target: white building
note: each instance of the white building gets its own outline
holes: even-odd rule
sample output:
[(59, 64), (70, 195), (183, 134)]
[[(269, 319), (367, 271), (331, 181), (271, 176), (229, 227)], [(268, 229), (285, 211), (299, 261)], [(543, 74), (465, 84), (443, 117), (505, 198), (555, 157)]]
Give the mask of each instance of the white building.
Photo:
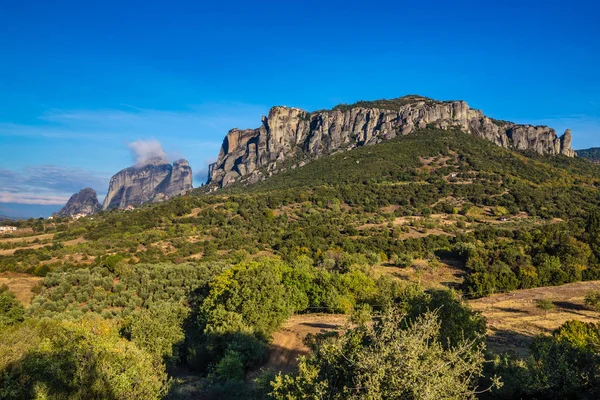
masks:
[(11, 233), (15, 232), (17, 229), (16, 227), (10, 226), (0, 226), (0, 234)]

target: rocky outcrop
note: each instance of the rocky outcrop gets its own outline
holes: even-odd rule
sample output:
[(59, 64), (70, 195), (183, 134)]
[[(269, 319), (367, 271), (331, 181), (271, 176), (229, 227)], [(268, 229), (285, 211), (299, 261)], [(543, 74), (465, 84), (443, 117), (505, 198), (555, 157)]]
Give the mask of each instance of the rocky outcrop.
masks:
[(129, 206), (136, 206), (146, 203), (166, 200), (182, 194), (192, 189), (192, 183), (193, 177), (191, 168), (186, 160), (178, 160), (171, 165), (160, 159), (153, 159), (145, 165), (127, 168), (117, 173), (111, 178), (107, 195), (102, 206), (104, 210), (116, 208), (124, 209)]
[(85, 188), (72, 195), (66, 204), (56, 215), (61, 216), (72, 216), (80, 214), (85, 215), (91, 215), (101, 210), (101, 206), (98, 200), (97, 194), (93, 188)]
[[(273, 107), (258, 129), (233, 129), (226, 135), (216, 163), (210, 165), (208, 183), (216, 187), (223, 187), (243, 179), (249, 182), (254, 182), (276, 172), (283, 162), (329, 154), (339, 150), (374, 144), (401, 135), (406, 135), (418, 129), (431, 128), (445, 129), (456, 128), (475, 136), (489, 140), (500, 146), (517, 150), (529, 150), (544, 155), (565, 155), (573, 158), (574, 152), (571, 148), (571, 131), (567, 130), (562, 137), (558, 137), (554, 129), (544, 126), (521, 125), (503, 121), (497, 121), (487, 117), (481, 111), (470, 108), (465, 101), (442, 102), (416, 96), (407, 97), (383, 102), (361, 102), (359, 106), (344, 106), (325, 111), (308, 112), (297, 108)], [(382, 104), (396, 104), (395, 109), (387, 109)]]

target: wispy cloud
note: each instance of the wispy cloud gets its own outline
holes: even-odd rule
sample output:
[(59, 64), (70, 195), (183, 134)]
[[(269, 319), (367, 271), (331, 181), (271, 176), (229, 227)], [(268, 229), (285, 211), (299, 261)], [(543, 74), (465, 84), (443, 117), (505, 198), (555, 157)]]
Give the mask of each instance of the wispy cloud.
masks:
[(70, 196), (62, 196), (44, 195), (28, 193), (8, 193), (0, 191), (0, 203), (11, 203), (37, 205), (52, 205), (61, 206), (65, 204), (68, 200)]
[[(148, 158), (159, 157), (171, 160), (186, 158), (192, 167), (197, 184), (205, 182), (208, 165), (217, 155), (225, 135), (232, 128), (252, 128), (260, 125), (260, 116), (267, 113), (268, 107), (236, 103), (212, 103), (191, 106), (181, 110), (159, 110), (123, 104), (113, 108), (91, 110), (79, 109), (51, 109), (32, 119), (31, 124), (18, 124), (0, 121), (0, 139), (10, 137), (13, 142), (22, 138), (23, 147), (19, 154), (31, 154), (30, 148), (37, 145), (36, 139), (44, 139), (44, 149), (39, 148), (30, 165), (26, 157), (12, 158), (21, 168), (10, 168), (14, 163), (7, 158), (0, 171), (0, 202), (10, 202), (28, 204), (34, 201), (41, 201), (34, 204), (62, 204), (73, 193), (88, 185), (101, 193), (107, 191), (109, 176), (134, 163), (146, 162)], [(74, 150), (69, 153), (62, 152), (62, 159), (53, 155), (52, 146), (62, 146), (66, 144)], [(126, 151), (128, 147), (133, 151), (135, 161), (131, 161)], [(79, 168), (66, 168), (65, 153), (69, 164)], [(92, 169), (103, 170), (103, 173), (93, 172)]]
[(41, 165), (43, 166), (28, 167), (14, 171), (4, 169), (0, 170), (0, 203), (40, 204), (45, 205), (64, 205), (71, 195), (83, 188), (88, 187), (97, 188), (102, 194), (108, 185), (108, 177), (102, 176), (94, 172), (77, 169), (73, 169), (52, 165)]
[(29, 187), (40, 188), (62, 192), (73, 193), (85, 187), (94, 187), (102, 191), (109, 180), (105, 177), (99, 176), (94, 172), (78, 169), (74, 169), (51, 165), (44, 165), (35, 167), (28, 167), (24, 169), (24, 185)]
[(163, 149), (161, 144), (155, 138), (150, 140), (137, 140), (129, 144), (129, 147), (132, 151), (135, 157), (136, 167), (141, 167), (149, 163), (151, 160), (158, 159), (165, 163), (169, 161), (168, 160), (164, 150)]
[(37, 117), (37, 124), (28, 124), (0, 123), (0, 135), (58, 138), (75, 138), (105, 140), (124, 139), (130, 141), (140, 137), (157, 137), (168, 135), (173, 139), (198, 144), (220, 145), (227, 131), (235, 127), (254, 127), (260, 124), (260, 116), (268, 111), (266, 107), (235, 103), (226, 103), (222, 104), (208, 104), (191, 106), (184, 110), (171, 111), (141, 108), (122, 103), (118, 109), (81, 110), (70, 110), (52, 109)]

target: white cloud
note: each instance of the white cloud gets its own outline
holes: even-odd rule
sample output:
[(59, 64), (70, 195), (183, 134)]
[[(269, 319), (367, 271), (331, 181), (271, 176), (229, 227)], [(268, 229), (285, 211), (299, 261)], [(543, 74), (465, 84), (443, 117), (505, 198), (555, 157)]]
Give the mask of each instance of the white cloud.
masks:
[(102, 175), (92, 171), (67, 168), (53, 165), (29, 166), (19, 170), (12, 170), (0, 169), (0, 203), (40, 204), (45, 205), (64, 205), (71, 195), (86, 187), (91, 187), (103, 194), (108, 186), (108, 177)]
[[(226, 133), (233, 128), (254, 128), (260, 126), (260, 117), (268, 112), (268, 107), (236, 103), (214, 103), (191, 106), (182, 110), (162, 110), (143, 108), (122, 104), (115, 108), (91, 110), (71, 110), (51, 109), (41, 115), (31, 124), (19, 124), (0, 122), (0, 143), (3, 137), (24, 137), (22, 149), (16, 148), (17, 153), (28, 154), (28, 147), (39, 138), (43, 138), (45, 149), (36, 153), (36, 163), (47, 165), (27, 166), (27, 159), (19, 158), (17, 166), (0, 171), (0, 189), (4, 194), (0, 202), (8, 202), (8, 193), (22, 195), (23, 201), (35, 201), (37, 193), (41, 202), (61, 200), (86, 186), (92, 187), (100, 193), (106, 193), (109, 176), (132, 164), (124, 150), (128, 146), (133, 151), (136, 164), (147, 162), (149, 158), (158, 157), (168, 160), (183, 158), (187, 159), (195, 172), (198, 184), (206, 181), (207, 160), (216, 158)], [(55, 157), (51, 146), (60, 146), (67, 142), (71, 147), (85, 149), (68, 160), (72, 166), (77, 159), (79, 169), (63, 167), (64, 157), (70, 157), (67, 152)], [(106, 171), (100, 174), (89, 169)]]
[(0, 203), (13, 203), (24, 204), (47, 205), (58, 205), (62, 206), (66, 204), (70, 196), (42, 195), (30, 193), (9, 193), (0, 191)]
[(138, 168), (148, 164), (151, 161), (157, 159), (165, 163), (169, 162), (165, 153), (160, 143), (155, 139), (149, 140), (138, 140), (133, 142), (129, 144), (129, 148), (131, 149), (134, 154), (136, 166)]

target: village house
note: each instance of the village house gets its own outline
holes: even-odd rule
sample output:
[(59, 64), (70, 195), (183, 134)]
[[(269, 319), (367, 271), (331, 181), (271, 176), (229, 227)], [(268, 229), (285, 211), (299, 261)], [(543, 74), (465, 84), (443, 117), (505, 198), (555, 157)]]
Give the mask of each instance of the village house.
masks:
[(16, 227), (10, 226), (0, 226), (0, 234), (12, 233), (16, 231), (17, 229)]

